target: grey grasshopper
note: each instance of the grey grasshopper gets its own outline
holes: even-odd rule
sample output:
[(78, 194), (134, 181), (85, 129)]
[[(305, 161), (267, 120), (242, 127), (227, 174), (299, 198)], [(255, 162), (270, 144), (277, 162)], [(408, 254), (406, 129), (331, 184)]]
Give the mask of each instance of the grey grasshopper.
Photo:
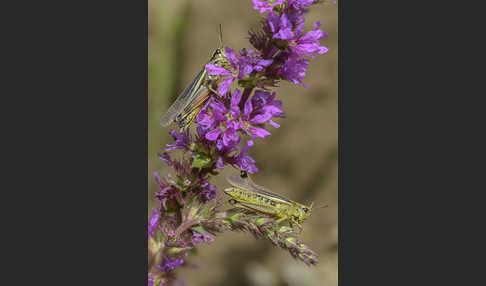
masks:
[[(161, 120), (161, 125), (165, 127), (169, 125), (172, 122), (176, 122), (181, 130), (184, 131), (189, 127), (204, 104), (212, 95), (217, 94), (213, 87), (218, 81), (218, 77), (214, 77), (208, 74), (204, 66), (192, 81), (182, 92), (168, 110)], [(227, 67), (231, 64), (227, 59), (222, 44), (222, 40), (221, 25), (220, 28), (220, 47), (215, 50), (207, 63), (223, 67)]]

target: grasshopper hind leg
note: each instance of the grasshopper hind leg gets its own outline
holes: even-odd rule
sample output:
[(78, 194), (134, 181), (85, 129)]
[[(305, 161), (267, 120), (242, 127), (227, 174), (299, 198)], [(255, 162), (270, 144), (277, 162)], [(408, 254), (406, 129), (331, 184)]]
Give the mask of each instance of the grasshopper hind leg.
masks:
[(289, 219), (290, 224), (292, 227), (293, 229), (293, 225), (296, 225), (299, 230), (299, 234), (302, 233), (303, 229), (302, 225), (297, 221), (294, 219), (290, 220)]
[(288, 219), (287, 217), (283, 217), (279, 218), (279, 219), (275, 221), (275, 225), (278, 227), (280, 223)]

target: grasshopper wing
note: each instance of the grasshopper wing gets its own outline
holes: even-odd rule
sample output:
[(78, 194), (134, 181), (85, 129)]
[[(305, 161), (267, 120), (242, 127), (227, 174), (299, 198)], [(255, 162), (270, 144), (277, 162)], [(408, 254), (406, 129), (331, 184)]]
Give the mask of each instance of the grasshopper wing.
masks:
[(278, 199), (283, 202), (291, 205), (294, 203), (293, 202), (281, 196), (274, 193), (268, 189), (262, 186), (260, 186), (248, 180), (243, 179), (239, 176), (232, 174), (230, 175), (229, 175), (227, 179), (229, 183), (235, 187), (244, 189), (248, 191), (251, 191), (259, 193), (268, 196), (272, 198)]
[(183, 111), (192, 100), (194, 93), (198, 87), (204, 79), (203, 73), (207, 72), (203, 68), (199, 73), (193, 80), (184, 90), (178, 97), (174, 103), (170, 107), (166, 113), (161, 120), (161, 125), (165, 127), (169, 125), (176, 117), (179, 114)]

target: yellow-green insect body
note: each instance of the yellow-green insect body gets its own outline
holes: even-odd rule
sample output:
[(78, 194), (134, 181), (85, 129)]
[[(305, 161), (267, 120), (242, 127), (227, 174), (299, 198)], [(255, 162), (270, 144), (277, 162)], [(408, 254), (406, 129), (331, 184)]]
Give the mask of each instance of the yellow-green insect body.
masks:
[(230, 203), (237, 207), (243, 208), (277, 217), (277, 226), (280, 222), (287, 221), (292, 225), (294, 224), (302, 230), (301, 224), (310, 216), (312, 208), (312, 203), (309, 207), (280, 196), (261, 186), (255, 184), (249, 179), (243, 179), (241, 176), (231, 175), (227, 179), (233, 187), (227, 188), (223, 191), (231, 197)]

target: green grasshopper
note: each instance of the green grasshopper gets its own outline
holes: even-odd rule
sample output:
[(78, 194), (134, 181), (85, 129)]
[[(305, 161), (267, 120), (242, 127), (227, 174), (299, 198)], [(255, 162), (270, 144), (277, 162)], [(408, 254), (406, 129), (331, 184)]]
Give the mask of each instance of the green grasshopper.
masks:
[(233, 174), (228, 176), (227, 180), (233, 187), (227, 188), (223, 191), (232, 198), (228, 202), (234, 206), (277, 217), (276, 224), (277, 225), (284, 221), (288, 221), (291, 226), (297, 225), (301, 233), (302, 229), (301, 224), (310, 216), (313, 204), (312, 202), (309, 207), (278, 195), (266, 188), (255, 184), (252, 181), (244, 171), (238, 176)]
[[(176, 122), (181, 130), (184, 131), (189, 127), (204, 104), (212, 95), (218, 93), (213, 89), (213, 85), (218, 82), (218, 77), (214, 77), (208, 74), (204, 66), (192, 81), (182, 92), (168, 110), (161, 120), (161, 125), (165, 127), (169, 125), (172, 122)], [(207, 63), (225, 67), (230, 65), (230, 64), (226, 57), (222, 44), (222, 38), (221, 25), (220, 28), (220, 47), (215, 50)]]

